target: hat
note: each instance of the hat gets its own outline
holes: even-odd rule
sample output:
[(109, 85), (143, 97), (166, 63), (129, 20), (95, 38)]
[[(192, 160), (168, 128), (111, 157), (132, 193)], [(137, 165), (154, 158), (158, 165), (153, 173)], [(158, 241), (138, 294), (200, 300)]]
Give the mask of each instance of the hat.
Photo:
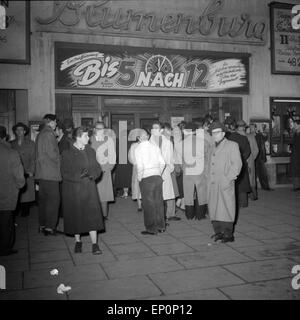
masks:
[(226, 130), (226, 129), (224, 125), (220, 122), (218, 121), (213, 122), (210, 126), (209, 129), (210, 133), (211, 132), (217, 129), (221, 129), (224, 133)]
[(17, 122), (17, 124), (13, 126), (12, 130), (15, 134), (15, 132), (18, 127), (22, 127), (24, 130), (25, 132), (25, 136), (29, 131), (28, 125), (27, 127), (24, 123), (19, 122), (18, 124)]
[(235, 120), (232, 116), (229, 116), (225, 119), (224, 124), (227, 125), (231, 125), (235, 124), (236, 121)]
[(184, 130), (192, 130), (193, 132), (197, 130), (198, 128), (197, 124), (196, 124), (192, 122), (189, 122), (185, 125)]
[(57, 120), (56, 115), (52, 114), (46, 114), (43, 118), (44, 120), (48, 120), (53, 121)]
[(62, 123), (64, 125), (65, 129), (72, 129), (74, 126), (73, 120), (68, 118), (66, 119), (64, 119)]
[(245, 121), (241, 120), (240, 120), (238, 121), (237, 122), (237, 127), (246, 127), (247, 125)]

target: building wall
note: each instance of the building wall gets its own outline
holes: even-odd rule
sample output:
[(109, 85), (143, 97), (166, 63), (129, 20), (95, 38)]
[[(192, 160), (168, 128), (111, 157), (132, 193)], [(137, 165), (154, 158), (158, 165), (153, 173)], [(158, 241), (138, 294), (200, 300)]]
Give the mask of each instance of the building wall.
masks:
[[(54, 66), (54, 42), (59, 41), (85, 43), (91, 43), (127, 46), (166, 48), (234, 52), (250, 53), (250, 95), (243, 97), (244, 103), (244, 118), (247, 122), (250, 117), (269, 117), (269, 96), (300, 97), (300, 76), (271, 75), (270, 46), (270, 34), (268, 29), (266, 45), (245, 45), (229, 43), (216, 43), (193, 41), (185, 41), (131, 37), (105, 35), (75, 34), (72, 28), (62, 28), (58, 27), (52, 29), (48, 26), (44, 27), (42, 32), (41, 26), (36, 22), (36, 17), (45, 18), (51, 16), (53, 1), (31, 1), (31, 65), (0, 65), (0, 89), (28, 89), (29, 120), (39, 119), (46, 113), (55, 112), (55, 89)], [(198, 14), (203, 11), (203, 2), (196, 0), (189, 1), (169, 0), (138, 1), (140, 10), (160, 12), (161, 9), (169, 12), (173, 10), (179, 10), (183, 12)], [(253, 0), (249, 1), (231, 0), (224, 0), (228, 12), (232, 12), (239, 17), (242, 12), (246, 12), (253, 18), (261, 18), (266, 20), (269, 27), (269, 0)], [(280, 2), (297, 3), (297, 0), (282, 0)], [(132, 5), (133, 1), (127, 1), (127, 5)]]

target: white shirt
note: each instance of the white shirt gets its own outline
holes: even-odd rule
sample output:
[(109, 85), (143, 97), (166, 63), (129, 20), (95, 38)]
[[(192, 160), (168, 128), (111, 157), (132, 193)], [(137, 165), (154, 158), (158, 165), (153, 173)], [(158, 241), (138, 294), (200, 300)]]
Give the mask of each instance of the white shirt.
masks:
[(153, 144), (148, 141), (143, 141), (136, 147), (135, 152), (135, 158), (137, 167), (138, 177), (138, 181), (140, 181), (144, 178), (157, 175), (161, 175), (163, 171), (165, 166), (165, 162), (161, 154), (160, 148)]

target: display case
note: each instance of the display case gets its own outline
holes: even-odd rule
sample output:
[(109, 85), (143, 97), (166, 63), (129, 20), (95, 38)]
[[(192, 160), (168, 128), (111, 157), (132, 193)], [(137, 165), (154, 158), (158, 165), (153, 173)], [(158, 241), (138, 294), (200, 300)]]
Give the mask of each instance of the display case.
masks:
[(292, 119), (300, 119), (300, 98), (271, 98), (270, 101), (271, 129), (270, 127), (270, 153), (272, 157), (287, 157), (291, 155), (291, 146), (293, 135), (290, 124)]

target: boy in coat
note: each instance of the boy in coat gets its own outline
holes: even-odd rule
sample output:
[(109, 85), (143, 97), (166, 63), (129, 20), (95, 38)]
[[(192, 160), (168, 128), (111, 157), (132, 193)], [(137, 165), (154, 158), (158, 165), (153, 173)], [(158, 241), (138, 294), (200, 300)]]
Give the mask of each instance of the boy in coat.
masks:
[(214, 143), (210, 157), (208, 175), (208, 205), (209, 215), (215, 232), (214, 239), (215, 241), (228, 242), (234, 241), (233, 231), (233, 227), (236, 215), (235, 182), (242, 168), (242, 162), (238, 144), (225, 138), (225, 127), (219, 122), (214, 122), (211, 126), (210, 130), (211, 130)]

